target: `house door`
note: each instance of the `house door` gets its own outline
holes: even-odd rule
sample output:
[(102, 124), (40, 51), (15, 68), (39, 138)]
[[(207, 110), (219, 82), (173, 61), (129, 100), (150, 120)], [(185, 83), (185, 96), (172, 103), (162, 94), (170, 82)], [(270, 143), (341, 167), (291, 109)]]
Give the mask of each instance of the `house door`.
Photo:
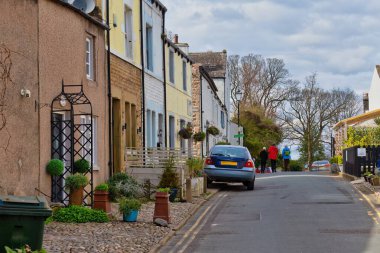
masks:
[(169, 116), (169, 147), (173, 149), (175, 146), (175, 120), (173, 116)]
[(121, 164), (121, 140), (122, 136), (121, 131), (121, 109), (120, 100), (115, 98), (114, 97), (112, 106), (113, 120), (113, 166), (114, 172), (120, 172), (122, 171)]

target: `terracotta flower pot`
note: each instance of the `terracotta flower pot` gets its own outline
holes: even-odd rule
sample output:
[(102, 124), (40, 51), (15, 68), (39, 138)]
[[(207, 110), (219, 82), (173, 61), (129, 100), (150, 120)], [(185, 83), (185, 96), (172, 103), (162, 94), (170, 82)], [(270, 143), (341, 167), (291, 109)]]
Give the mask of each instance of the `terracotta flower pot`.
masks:
[(109, 192), (107, 191), (100, 191), (96, 190), (94, 194), (94, 209), (98, 209), (102, 210), (107, 213), (110, 213), (111, 211), (111, 206), (109, 198)]
[(72, 189), (70, 190), (69, 199), (69, 205), (82, 205), (83, 195), (83, 193), (84, 187), (83, 187), (76, 189)]
[(156, 195), (155, 207), (153, 221), (157, 218), (160, 218), (167, 221), (169, 224), (170, 222), (170, 213), (169, 198), (169, 194), (164, 192), (157, 192)]

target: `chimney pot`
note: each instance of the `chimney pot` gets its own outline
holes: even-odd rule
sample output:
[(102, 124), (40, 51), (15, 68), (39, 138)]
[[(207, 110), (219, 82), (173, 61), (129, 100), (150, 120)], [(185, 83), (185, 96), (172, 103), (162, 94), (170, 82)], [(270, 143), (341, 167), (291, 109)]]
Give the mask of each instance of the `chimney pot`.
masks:
[(174, 43), (177, 44), (178, 44), (178, 34), (175, 34), (174, 37)]

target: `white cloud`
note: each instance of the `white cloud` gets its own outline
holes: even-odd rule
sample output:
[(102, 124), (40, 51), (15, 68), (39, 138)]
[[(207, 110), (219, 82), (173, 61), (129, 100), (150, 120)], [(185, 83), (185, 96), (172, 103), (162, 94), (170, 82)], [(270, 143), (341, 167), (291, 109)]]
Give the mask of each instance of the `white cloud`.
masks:
[(238, 0), (234, 1), (220, 0), (216, 1), (206, 0), (161, 0), (168, 8), (166, 19), (167, 29), (179, 34), (180, 41), (189, 43), (191, 51), (219, 50), (226, 49), (229, 54), (236, 54), (245, 55), (250, 53), (261, 54), (265, 57), (279, 57), (284, 59), (291, 74), (303, 82), (304, 77), (314, 72), (318, 73), (320, 85), (327, 88), (338, 85), (342, 87), (349, 87), (361, 92), (369, 88), (373, 68), (380, 60), (380, 52), (378, 48), (380, 33), (378, 27), (378, 14), (380, 10), (380, 0), (350, 0), (321, 0), (317, 1), (307, 0), (303, 1), (295, 0)]

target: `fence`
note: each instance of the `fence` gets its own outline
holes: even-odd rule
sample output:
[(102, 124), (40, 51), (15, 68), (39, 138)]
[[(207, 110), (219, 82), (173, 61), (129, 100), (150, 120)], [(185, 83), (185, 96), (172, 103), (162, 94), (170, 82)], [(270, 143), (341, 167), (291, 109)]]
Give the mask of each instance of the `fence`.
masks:
[[(358, 177), (361, 177), (363, 173), (367, 171), (372, 172), (370, 173), (375, 174), (376, 164), (377, 160), (380, 159), (380, 146), (370, 146), (362, 147), (357, 146), (353, 147), (347, 148), (343, 150), (343, 169), (345, 173)], [(365, 148), (365, 154), (363, 151), (363, 156), (358, 155), (359, 148)]]
[[(158, 185), (166, 163), (171, 156), (175, 162), (174, 168), (177, 172), (179, 176), (181, 186), (184, 186), (186, 178), (188, 175), (186, 164), (186, 160), (188, 159), (189, 153), (187, 150), (176, 149), (156, 148), (142, 149), (144, 148), (126, 148), (125, 152), (126, 162), (126, 172), (131, 175), (139, 181), (145, 184), (147, 181), (154, 186)], [(183, 191), (180, 192), (183, 194)]]

